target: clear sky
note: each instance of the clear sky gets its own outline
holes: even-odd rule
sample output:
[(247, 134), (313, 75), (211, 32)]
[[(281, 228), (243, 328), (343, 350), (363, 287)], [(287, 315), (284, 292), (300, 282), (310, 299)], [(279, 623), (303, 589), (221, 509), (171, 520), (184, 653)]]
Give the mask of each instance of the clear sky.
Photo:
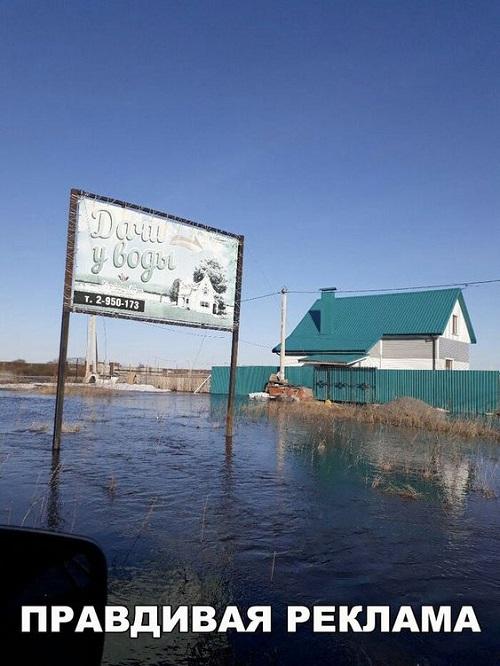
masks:
[[(500, 3), (475, 1), (295, 2), (123, 2), (30, 2), (0, 1), (1, 145), (0, 359), (53, 360), (58, 346), (69, 188), (76, 187), (141, 204), (246, 235), (244, 298), (274, 291), (285, 285), (298, 291), (334, 285), (341, 289), (361, 289), (500, 278)], [(99, 318), (98, 325), (100, 352), (118, 361), (204, 366), (229, 361), (229, 335)], [(478, 337), (472, 356), (474, 368), (500, 368), (500, 289), (498, 285), (466, 288), (465, 295)], [(277, 296), (243, 305), (240, 354), (241, 363), (272, 363), (270, 349), (279, 339), (279, 300)], [(84, 354), (85, 315), (74, 315), (70, 328), (70, 356)], [(315, 295), (290, 295), (289, 326), (295, 326)]]

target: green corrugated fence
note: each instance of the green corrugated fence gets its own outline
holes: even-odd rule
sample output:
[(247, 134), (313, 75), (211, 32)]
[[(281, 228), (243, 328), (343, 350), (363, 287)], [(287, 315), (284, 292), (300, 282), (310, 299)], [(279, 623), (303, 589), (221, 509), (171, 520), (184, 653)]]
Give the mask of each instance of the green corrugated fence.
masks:
[(333, 401), (363, 403), (386, 403), (401, 397), (411, 397), (419, 399), (435, 407), (442, 408), (454, 413), (469, 414), (479, 414), (494, 413), (500, 409), (500, 372), (496, 371), (447, 370), (379, 370), (372, 368), (340, 368), (323, 366), (315, 369), (313, 390), (316, 398), (322, 400), (329, 399)]
[[(401, 397), (411, 397), (419, 399), (435, 407), (442, 408), (454, 413), (465, 414), (483, 414), (497, 412), (500, 408), (500, 372), (496, 371), (450, 370), (380, 370), (373, 368), (355, 368), (302, 366), (286, 368), (286, 375), (290, 384), (312, 388), (317, 399), (322, 400), (328, 399), (339, 402), (368, 403), (386, 403)], [(240, 366), (237, 370), (236, 395), (246, 396), (250, 393), (263, 391), (270, 376), (278, 371), (277, 366)], [(229, 381), (229, 366), (213, 366), (211, 373), (211, 394), (227, 394)]]
[[(250, 393), (263, 391), (268, 381), (271, 374), (278, 372), (279, 368), (275, 366), (240, 366), (237, 368), (236, 395), (247, 395)], [(313, 388), (314, 368), (309, 366), (286, 367), (286, 377), (291, 385), (295, 385)], [(214, 366), (211, 370), (211, 393), (216, 394), (227, 394), (229, 382), (229, 366)]]

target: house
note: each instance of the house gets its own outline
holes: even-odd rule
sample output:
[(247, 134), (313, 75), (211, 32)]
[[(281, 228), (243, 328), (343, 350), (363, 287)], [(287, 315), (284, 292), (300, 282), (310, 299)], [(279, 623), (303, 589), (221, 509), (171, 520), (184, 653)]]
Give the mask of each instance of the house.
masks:
[(177, 300), (177, 305), (184, 308), (198, 312), (205, 312), (211, 314), (218, 314), (218, 303), (216, 298), (216, 294), (211, 281), (207, 274), (203, 278), (200, 282), (194, 283), (180, 283)]
[[(373, 367), (381, 369), (433, 369), (464, 370), (469, 369), (469, 346), (477, 342), (461, 289), (452, 289), (341, 297), (336, 296), (335, 289), (322, 289), (321, 294), (286, 340), (285, 353), (288, 358), (293, 357), (303, 364)], [(272, 351), (279, 354), (279, 344)]]

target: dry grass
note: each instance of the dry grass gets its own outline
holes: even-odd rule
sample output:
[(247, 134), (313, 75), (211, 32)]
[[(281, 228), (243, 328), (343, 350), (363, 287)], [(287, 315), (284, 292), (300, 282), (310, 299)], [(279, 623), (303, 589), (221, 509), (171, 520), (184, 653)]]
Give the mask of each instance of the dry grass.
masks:
[(498, 498), (495, 492), (492, 488), (485, 484), (480, 484), (482, 485), (477, 485), (476, 489), (478, 493), (479, 493), (486, 499), (494, 499)]
[(74, 422), (76, 423), (63, 423), (61, 429), (61, 433), (72, 434), (78, 433), (82, 430), (82, 426), (78, 423)]
[[(65, 387), (65, 395), (92, 396), (108, 396), (116, 391), (112, 389), (89, 384), (67, 384)], [(49, 395), (54, 395), (56, 392), (56, 384), (47, 384), (45, 385), (39, 385), (34, 389), (39, 393)]]
[(478, 463), (474, 471), (473, 490), (480, 494), (486, 499), (496, 499), (497, 495), (494, 489), (493, 489), (495, 478), (498, 474), (497, 464), (488, 469), (484, 465)]
[(45, 433), (49, 431), (49, 424), (46, 422), (32, 422), (28, 428), (29, 432), (40, 433)]
[[(496, 480), (498, 470), (487, 460), (477, 460), (485, 442), (500, 442), (500, 430), (479, 419), (458, 419), (417, 400), (404, 399), (385, 405), (356, 405), (314, 402), (289, 404), (285, 403), (249, 404), (243, 405), (241, 414), (247, 420), (267, 418), (276, 423), (281, 441), (289, 447), (310, 451), (311, 464), (316, 464), (319, 455), (328, 455), (328, 451), (335, 449), (349, 467), (359, 467), (365, 478), (366, 484), (378, 493), (396, 496), (405, 500), (420, 500), (433, 496), (434, 488), (438, 488), (445, 506), (459, 506), (467, 492), (475, 492), (485, 499), (494, 500), (499, 495)], [(401, 436), (394, 430), (394, 426), (402, 428)], [(362, 425), (369, 424), (370, 435)]]
[(405, 499), (409, 499), (414, 500), (421, 498), (422, 494), (417, 491), (411, 484), (396, 485), (394, 484), (390, 483), (382, 487), (382, 489), (385, 493), (396, 495)]
[(500, 430), (492, 427), (478, 419), (469, 419), (449, 418), (445, 412), (434, 408), (421, 401), (410, 398), (402, 398), (383, 405), (359, 405), (322, 402), (278, 403), (257, 403), (244, 406), (245, 416), (267, 413), (271, 416), (283, 415), (289, 420), (309, 426), (321, 432), (330, 431), (336, 421), (351, 421), (360, 423), (389, 425), (399, 427), (419, 429), (465, 439), (484, 438), (500, 442)]
[(418, 492), (411, 484), (407, 483), (401, 484), (397, 484), (390, 482), (386, 482), (382, 476), (377, 474), (373, 478), (371, 484), (371, 488), (376, 489), (381, 492), (393, 495), (396, 495), (405, 499), (417, 500), (423, 497), (422, 493)]
[[(44, 422), (32, 422), (28, 428), (29, 431), (36, 433), (47, 433), (52, 429), (53, 425), (52, 423)], [(75, 434), (81, 432), (82, 428), (81, 424), (77, 422), (65, 422), (62, 424), (61, 431), (62, 433), (71, 434)]]
[(116, 478), (113, 473), (108, 481), (106, 489), (108, 493), (111, 498), (114, 498), (115, 495), (117, 490), (117, 483)]

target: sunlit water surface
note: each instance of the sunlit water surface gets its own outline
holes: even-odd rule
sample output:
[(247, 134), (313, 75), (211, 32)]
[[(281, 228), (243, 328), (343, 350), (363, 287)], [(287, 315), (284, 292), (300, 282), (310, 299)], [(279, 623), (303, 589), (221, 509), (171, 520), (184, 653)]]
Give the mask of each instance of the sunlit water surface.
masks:
[[(224, 440), (223, 402), (208, 396), (171, 394), (129, 394), (104, 398), (66, 398), (65, 420), (72, 432), (65, 433), (59, 460), (51, 459), (51, 425), (54, 397), (0, 392), (0, 523), (65, 530), (94, 538), (104, 548), (110, 569), (110, 604), (208, 604), (213, 606), (267, 604), (274, 606), (272, 634), (164, 634), (159, 640), (145, 635), (134, 641), (122, 635), (107, 635), (104, 664), (119, 666), (137, 664), (409, 664), (500, 664), (500, 545), (498, 443), (450, 441), (430, 434), (344, 423), (322, 438), (285, 418), (241, 415), (231, 447)], [(423, 604), (473, 605), (483, 630), (481, 634), (313, 634), (307, 626), (294, 635), (286, 634), (286, 605), (412, 605), (416, 610)]]

